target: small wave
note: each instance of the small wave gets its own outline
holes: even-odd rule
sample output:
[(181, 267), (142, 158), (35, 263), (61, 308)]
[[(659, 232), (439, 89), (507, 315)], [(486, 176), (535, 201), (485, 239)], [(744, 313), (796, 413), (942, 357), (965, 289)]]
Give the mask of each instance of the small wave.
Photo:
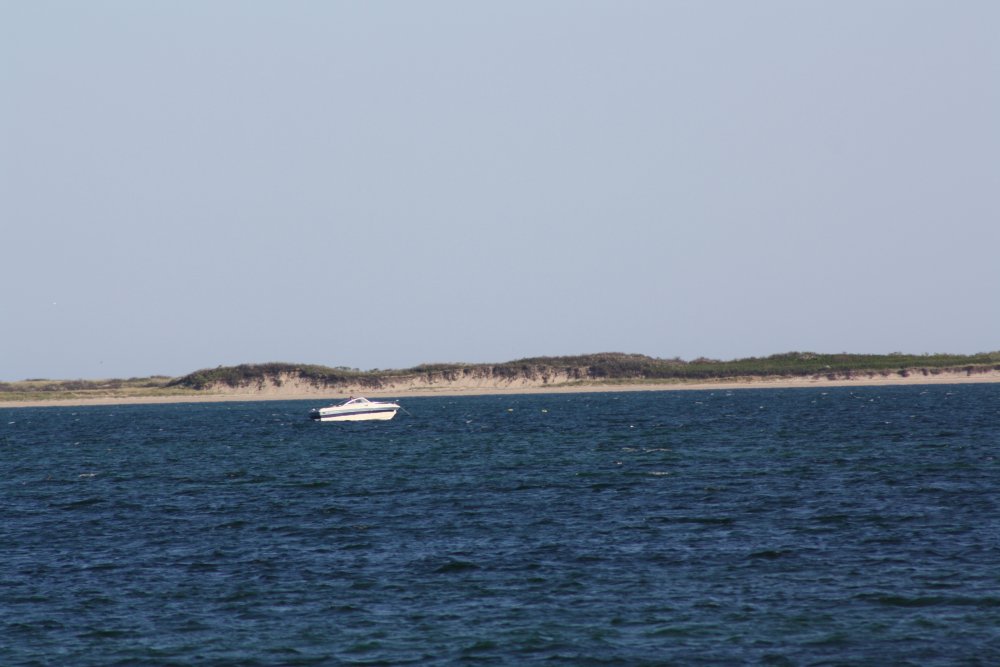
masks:
[(83, 569), (87, 571), (109, 571), (118, 569), (122, 566), (115, 562), (99, 562), (97, 563), (89, 564), (84, 566)]
[(845, 646), (850, 645), (850, 636), (840, 632), (834, 632), (805, 642), (812, 646), (824, 646), (828, 647)]
[(433, 570), (434, 573), (445, 574), (461, 572), (480, 569), (478, 565), (472, 562), (455, 559), (452, 559)]
[(772, 560), (781, 558), (793, 554), (794, 552), (789, 550), (775, 549), (768, 549), (751, 553), (747, 558), (754, 559), (759, 559)]
[(73, 510), (87, 507), (101, 503), (105, 499), (98, 497), (91, 497), (83, 499), (77, 501), (59, 505), (57, 507), (64, 510)]
[(468, 654), (483, 651), (490, 651), (498, 648), (500, 644), (488, 639), (481, 639), (474, 642), (473, 644), (462, 649), (462, 654)]
[(194, 561), (187, 564), (187, 570), (190, 572), (213, 572), (218, 571), (219, 565), (216, 563), (201, 561)]
[(120, 639), (132, 636), (132, 633), (127, 631), (115, 629), (97, 629), (83, 632), (79, 637), (90, 639)]
[(311, 481), (298, 483), (293, 485), (295, 488), (310, 489), (325, 488), (331, 486), (331, 482), (328, 480), (315, 480)]
[(351, 654), (358, 653), (364, 653), (376, 651), (382, 648), (382, 644), (376, 640), (371, 640), (357, 643), (352, 645), (346, 649), (346, 652)]
[(218, 598), (221, 603), (232, 603), (257, 600), (261, 595), (260, 591), (253, 588), (240, 588), (223, 595)]
[(1000, 607), (1000, 598), (994, 596), (974, 597), (952, 596), (917, 596), (913, 597), (889, 594), (861, 594), (856, 598), (886, 606), (912, 608), (938, 606), (964, 606), (993, 608)]
[(736, 522), (730, 517), (709, 517), (687, 516), (675, 516), (673, 517), (660, 517), (656, 519), (660, 523), (688, 523), (710, 525), (730, 525)]
[(688, 624), (662, 626), (651, 630), (645, 633), (648, 637), (691, 637), (704, 636), (713, 632), (715, 628), (709, 625), (692, 623)]

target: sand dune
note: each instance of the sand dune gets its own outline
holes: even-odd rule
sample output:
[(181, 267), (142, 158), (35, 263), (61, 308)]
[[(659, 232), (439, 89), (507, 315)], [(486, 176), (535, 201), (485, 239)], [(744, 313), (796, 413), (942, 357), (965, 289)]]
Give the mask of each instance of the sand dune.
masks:
[(624, 383), (620, 382), (577, 382), (565, 377), (550, 377), (545, 381), (520, 378), (508, 381), (469, 379), (430, 381), (423, 378), (411, 378), (377, 390), (356, 386), (321, 387), (310, 384), (298, 378), (283, 378), (279, 383), (267, 382), (238, 388), (216, 387), (185, 395), (163, 395), (129, 396), (100, 395), (65, 399), (18, 401), (0, 401), (1, 408), (24, 407), (175, 403), (273, 400), (330, 400), (350, 395), (383, 396), (393, 397), (455, 395), (489, 395), (545, 393), (711, 390), (822, 387), (849, 387), (954, 384), (975, 384), (1000, 382), (1000, 371), (967, 372), (963, 371), (949, 371), (935, 374), (911, 373), (904, 375), (871, 373), (833, 379), (821, 376), (769, 378), (736, 378), (717, 381)]

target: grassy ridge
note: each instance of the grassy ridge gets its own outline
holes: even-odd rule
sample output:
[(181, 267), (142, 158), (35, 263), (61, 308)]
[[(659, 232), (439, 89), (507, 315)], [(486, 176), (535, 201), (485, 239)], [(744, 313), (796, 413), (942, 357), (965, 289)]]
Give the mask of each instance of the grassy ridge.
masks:
[(363, 371), (341, 367), (335, 368), (318, 365), (309, 365), (273, 362), (261, 364), (248, 364), (199, 370), (170, 382), (168, 386), (201, 390), (218, 385), (233, 387), (245, 387), (270, 381), (280, 385), (284, 376), (291, 375), (318, 385), (356, 384), (373, 388), (381, 386), (383, 378), (398, 371)]
[(145, 378), (89, 380), (60, 380), (34, 379), (15, 382), (0, 382), (0, 401), (39, 401), (59, 399), (99, 398), (121, 398), (178, 395), (194, 393), (189, 389), (169, 386), (173, 379), (168, 376), (154, 376)]
[(353, 385), (377, 389), (396, 379), (426, 376), (446, 380), (456, 380), (465, 377), (490, 377), (503, 380), (528, 379), (533, 381), (559, 372), (580, 381), (649, 380), (653, 381), (716, 380), (731, 378), (757, 378), (825, 376), (831, 379), (876, 374), (880, 375), (920, 373), (931, 375), (947, 371), (983, 372), (1000, 368), (1000, 351), (971, 355), (913, 355), (897, 354), (883, 355), (823, 354), (792, 352), (765, 357), (724, 361), (705, 359), (686, 361), (679, 359), (660, 359), (637, 354), (608, 353), (559, 357), (537, 357), (496, 364), (424, 364), (409, 369), (360, 371), (353, 369), (279, 363), (253, 364), (201, 370), (173, 381), (168, 385), (199, 390), (218, 385), (236, 387), (271, 381), (280, 383), (282, 376), (298, 377), (318, 386)]

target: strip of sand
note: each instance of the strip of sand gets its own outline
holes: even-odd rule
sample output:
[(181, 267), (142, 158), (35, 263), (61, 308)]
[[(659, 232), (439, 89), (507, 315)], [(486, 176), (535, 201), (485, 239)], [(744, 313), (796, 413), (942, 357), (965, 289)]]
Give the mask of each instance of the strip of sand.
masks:
[(1000, 370), (974, 373), (950, 371), (936, 374), (915, 373), (882, 375), (878, 374), (859, 375), (851, 378), (829, 379), (825, 377), (740, 378), (715, 381), (619, 383), (611, 382), (544, 384), (540, 383), (516, 382), (487, 386), (475, 383), (454, 382), (390, 388), (383, 390), (352, 388), (347, 391), (302, 386), (297, 384), (236, 389), (228, 391), (212, 390), (196, 394), (132, 396), (103, 395), (46, 400), (0, 401), (0, 408), (103, 405), (195, 403), (302, 400), (327, 401), (353, 394), (374, 397), (392, 397), (396, 398), (438, 396), (504, 395), (560, 393), (715, 390), (891, 386), (1000, 383)]

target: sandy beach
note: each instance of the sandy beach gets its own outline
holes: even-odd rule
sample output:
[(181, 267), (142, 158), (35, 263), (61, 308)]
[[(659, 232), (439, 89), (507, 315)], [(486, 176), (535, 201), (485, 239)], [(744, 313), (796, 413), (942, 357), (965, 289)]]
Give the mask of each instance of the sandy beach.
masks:
[(383, 390), (373, 390), (355, 387), (343, 391), (320, 388), (297, 382), (284, 382), (280, 385), (268, 385), (226, 390), (209, 390), (196, 394), (132, 396), (101, 396), (46, 400), (0, 401), (0, 408), (64, 406), (234, 402), (289, 400), (333, 400), (351, 395), (395, 398), (437, 396), (506, 395), (552, 393), (717, 390), (846, 387), (867, 387), (913, 385), (976, 384), (1000, 382), (1000, 371), (970, 373), (950, 371), (936, 374), (909, 373), (906, 377), (897, 373), (885, 375), (873, 374), (849, 378), (830, 379), (823, 377), (729, 379), (711, 382), (573, 383), (545, 383), (521, 380), (508, 383), (444, 382), (429, 384), (412, 383)]

